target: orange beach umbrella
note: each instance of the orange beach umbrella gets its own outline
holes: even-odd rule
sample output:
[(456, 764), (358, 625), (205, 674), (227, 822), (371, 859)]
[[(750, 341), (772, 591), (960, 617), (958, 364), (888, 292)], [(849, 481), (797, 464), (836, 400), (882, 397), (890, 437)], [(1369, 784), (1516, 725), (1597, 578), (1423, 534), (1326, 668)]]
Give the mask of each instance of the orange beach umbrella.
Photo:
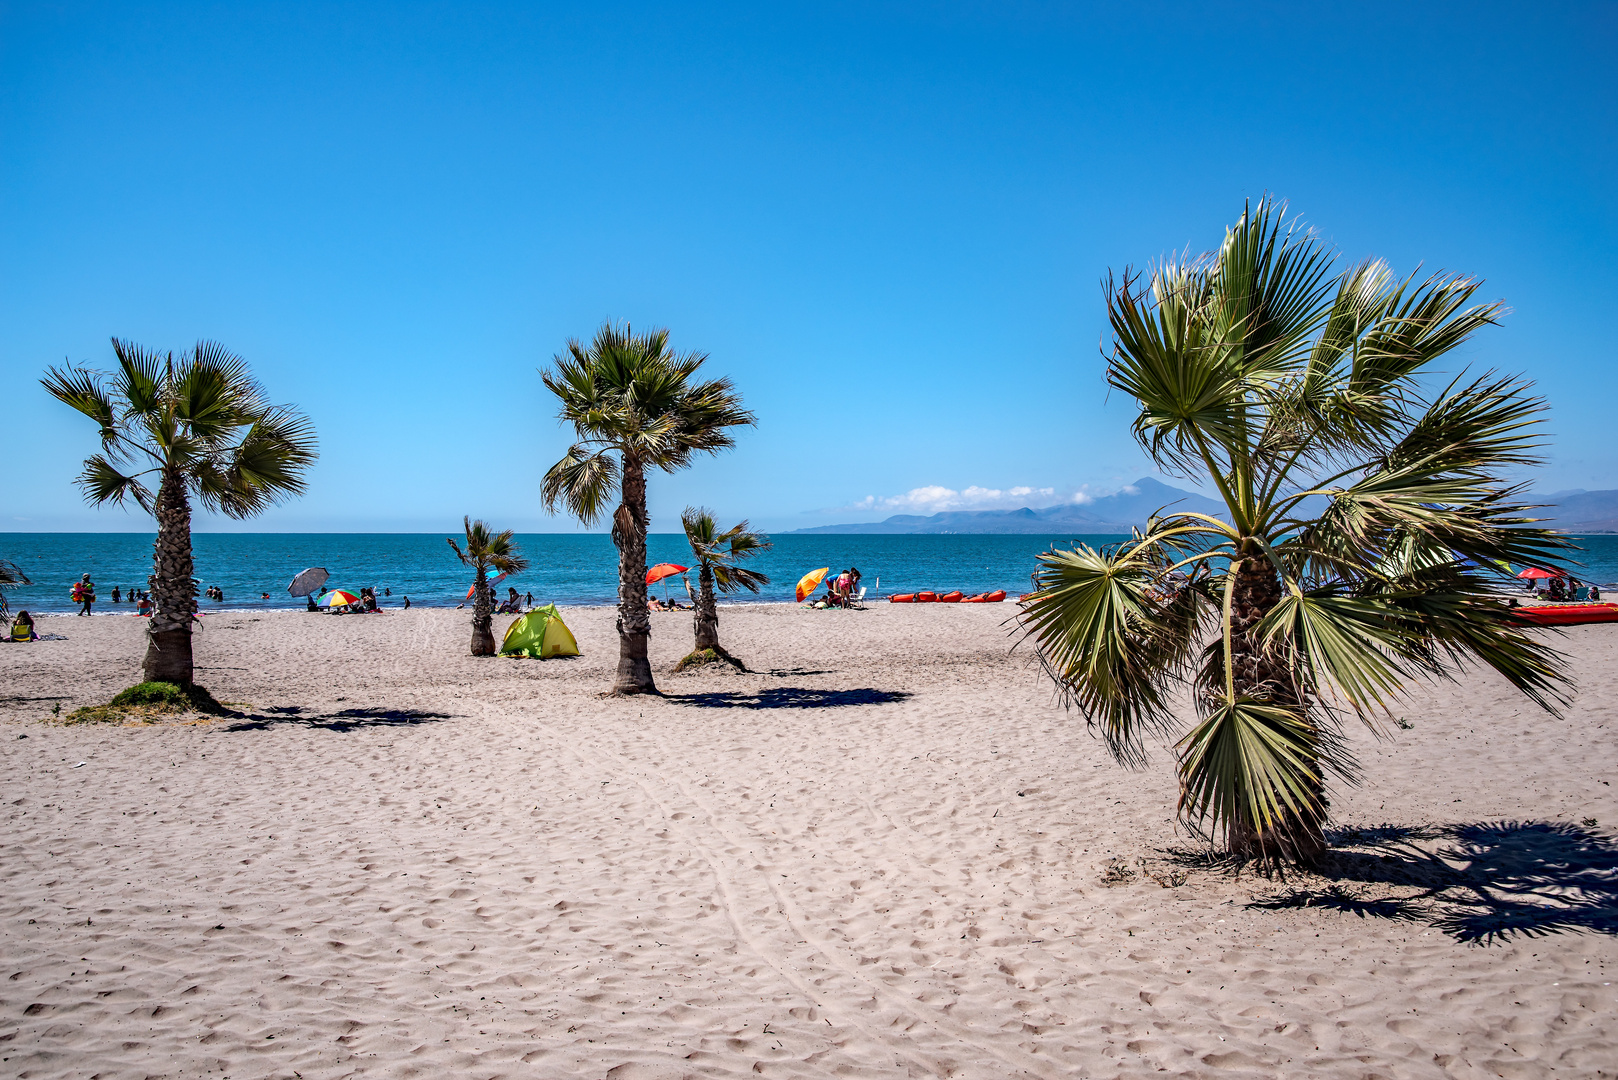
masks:
[[(646, 575), (646, 582), (648, 586), (656, 582), (688, 571), (688, 567), (672, 563), (660, 563), (650, 568)], [(665, 601), (667, 601), (667, 585), (665, 581)]]
[(826, 576), (829, 571), (829, 567), (822, 567), (803, 576), (798, 583), (796, 589), (796, 598), (798, 602), (802, 602), (810, 595)]

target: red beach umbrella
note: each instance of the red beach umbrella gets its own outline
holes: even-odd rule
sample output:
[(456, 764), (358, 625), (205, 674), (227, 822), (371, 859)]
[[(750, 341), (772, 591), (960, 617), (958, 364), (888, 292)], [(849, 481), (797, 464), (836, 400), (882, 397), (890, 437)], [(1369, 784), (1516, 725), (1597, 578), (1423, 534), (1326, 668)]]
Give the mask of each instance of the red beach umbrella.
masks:
[(1552, 571), (1530, 566), (1516, 575), (1520, 579), (1547, 579), (1565, 577), (1564, 573), (1560, 571)]
[[(660, 563), (648, 569), (646, 576), (646, 584), (650, 585), (656, 582), (688, 571), (688, 567), (672, 563)], [(667, 587), (665, 583), (665, 602), (667, 599)]]

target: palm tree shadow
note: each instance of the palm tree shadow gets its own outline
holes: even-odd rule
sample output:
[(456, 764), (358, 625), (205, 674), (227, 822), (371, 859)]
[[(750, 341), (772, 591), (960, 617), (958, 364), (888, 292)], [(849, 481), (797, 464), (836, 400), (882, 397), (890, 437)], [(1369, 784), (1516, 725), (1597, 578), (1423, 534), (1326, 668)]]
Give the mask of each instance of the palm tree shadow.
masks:
[(293, 726), (344, 733), (370, 728), (412, 726), (452, 718), (452, 714), (444, 714), (420, 710), (402, 710), (379, 708), (353, 708), (329, 714), (307, 714), (300, 706), (267, 708), (268, 715), (249, 714), (240, 722), (225, 726), (223, 730), (232, 732), (268, 730), (274, 727)]
[(1310, 907), (1329, 908), (1367, 917), (1426, 923), (1460, 941), (1479, 944), (1559, 933), (1618, 933), (1618, 842), (1592, 827), (1563, 822), (1475, 822), (1434, 828), (1389, 827), (1339, 831), (1330, 838), (1334, 847), (1315, 871), (1331, 881), (1325, 888), (1294, 888), (1253, 902), (1252, 907), (1274, 909)]
[(829, 690), (789, 687), (774, 687), (753, 692), (729, 691), (666, 695), (667, 700), (692, 707), (709, 708), (783, 709), (819, 709), (899, 703), (912, 696), (909, 692), (862, 688), (843, 690)]

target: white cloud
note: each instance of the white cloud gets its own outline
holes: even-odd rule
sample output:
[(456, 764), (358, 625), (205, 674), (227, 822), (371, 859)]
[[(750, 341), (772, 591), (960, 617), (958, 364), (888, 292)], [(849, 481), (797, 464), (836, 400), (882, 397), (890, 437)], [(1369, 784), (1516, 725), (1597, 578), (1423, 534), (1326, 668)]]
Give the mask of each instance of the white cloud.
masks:
[(1048, 487), (1015, 486), (1003, 489), (972, 486), (957, 490), (940, 485), (916, 487), (903, 494), (890, 496), (871, 495), (839, 510), (885, 511), (891, 513), (930, 514), (954, 510), (1014, 509), (1027, 505), (1038, 506), (1049, 505), (1056, 495), (1055, 489)]

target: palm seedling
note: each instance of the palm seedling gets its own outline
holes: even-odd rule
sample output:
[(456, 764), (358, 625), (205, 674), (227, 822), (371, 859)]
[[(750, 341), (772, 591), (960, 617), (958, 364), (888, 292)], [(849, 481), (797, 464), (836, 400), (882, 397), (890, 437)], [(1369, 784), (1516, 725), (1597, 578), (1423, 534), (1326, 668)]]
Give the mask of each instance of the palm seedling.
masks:
[(682, 516), (684, 530), (699, 569), (699, 582), (694, 605), (695, 650), (676, 665), (676, 671), (711, 662), (725, 662), (745, 671), (744, 666), (721, 647), (718, 632), (719, 619), (715, 591), (728, 594), (743, 590), (755, 593), (770, 582), (768, 576), (739, 564), (773, 546), (765, 535), (750, 531), (748, 522), (744, 521), (727, 530), (719, 530), (712, 512), (705, 508), (687, 507)]
[(716, 453), (735, 444), (729, 429), (755, 423), (729, 379), (695, 380), (707, 356), (700, 353), (677, 354), (669, 350), (666, 329), (638, 335), (609, 323), (602, 326), (588, 346), (574, 339), (543, 375), (544, 384), (560, 401), (559, 418), (573, 427), (578, 440), (546, 474), (541, 487), (546, 508), (553, 513), (560, 506), (588, 527), (605, 514), (616, 483), (620, 502), (612, 514), (612, 536), (619, 553), (618, 627), (620, 658), (613, 693), (621, 694), (657, 693), (647, 654), (650, 629), (646, 587), (646, 472), (654, 467), (668, 473), (687, 467), (697, 452)]
[(112, 339), (118, 369), (109, 374), (69, 366), (49, 369), (42, 383), (53, 396), (91, 418), (99, 427), (102, 451), (88, 458), (77, 483), (92, 505), (134, 503), (157, 519), (151, 594), (153, 605), (143, 666), (147, 680), (189, 685), (193, 676), (191, 625), (197, 607), (191, 539), (192, 499), (212, 512), (243, 520), (305, 490), (305, 475), (317, 458), (315, 434), (308, 419), (291, 408), (270, 404), (243, 359), (216, 342), (203, 341), (185, 355), (152, 353), (131, 342)]
[(1180, 732), (1169, 698), (1175, 684), (1190, 682), (1198, 719), (1178, 742), (1181, 817), (1220, 833), (1231, 856), (1269, 863), (1311, 861), (1323, 852), (1329, 778), (1353, 782), (1357, 767), (1344, 742), (1342, 720), (1351, 713), (1378, 729), (1412, 677), (1445, 677), (1470, 664), (1488, 665), (1539, 706), (1553, 711), (1566, 702), (1564, 663), (1552, 648), (1513, 619), (1493, 572), (1503, 562), (1550, 566), (1571, 545), (1537, 523), (1506, 475), (1537, 463), (1542, 405), (1523, 380), (1491, 374), (1433, 380), (1435, 363), (1501, 314), (1499, 303), (1472, 304), (1479, 282), (1441, 274), (1398, 281), (1380, 260), (1333, 273), (1334, 254), (1269, 199), (1246, 211), (1215, 254), (1159, 265), (1144, 288), (1132, 274), (1107, 287), (1112, 340), (1107, 381), (1139, 403), (1132, 432), (1163, 472), (1209, 481), (1225, 504), (1223, 515), (1163, 511), (1126, 542), (1099, 551), (1083, 546), (1044, 554), (1020, 618), (1048, 672), (1124, 763), (1142, 762), (1146, 740)]
[(467, 515), (464, 519), (464, 551), (454, 538), (446, 538), (461, 562), (475, 570), (473, 614), (470, 650), (472, 656), (492, 656), (496, 651), (492, 630), (492, 589), (488, 584), (488, 575), (491, 570), (499, 574), (517, 574), (528, 568), (528, 563), (514, 542), (512, 530), (492, 534), (485, 521), (473, 521)]

